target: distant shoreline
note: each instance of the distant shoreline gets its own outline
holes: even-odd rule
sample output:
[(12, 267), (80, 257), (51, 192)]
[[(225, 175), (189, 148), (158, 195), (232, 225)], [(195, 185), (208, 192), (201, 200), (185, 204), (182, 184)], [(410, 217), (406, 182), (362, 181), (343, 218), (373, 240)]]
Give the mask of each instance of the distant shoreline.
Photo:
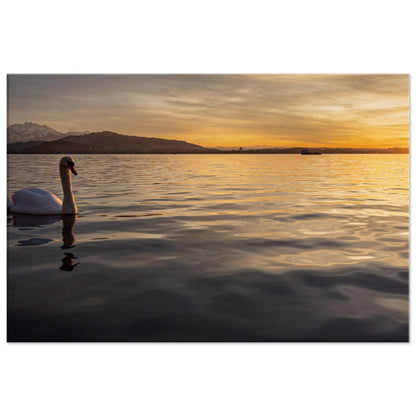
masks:
[[(261, 150), (235, 150), (219, 151), (221, 150), (186, 152), (175, 151), (157, 152), (100, 152), (88, 152), (70, 151), (71, 154), (110, 154), (114, 155), (121, 154), (134, 154), (138, 155), (153, 154), (167, 154), (171, 155), (178, 154), (188, 154), (192, 155), (207, 154), (264, 154), (300, 154), (301, 150), (284, 149), (286, 150), (273, 150), (263, 149)], [(376, 150), (370, 149), (334, 149), (304, 148), (311, 151), (318, 151), (322, 153), (322, 155), (329, 154), (393, 154), (410, 154), (408, 149), (393, 150), (389, 149), (380, 149)], [(6, 154), (18, 154), (22, 155), (35, 154), (63, 154), (63, 151), (49, 152), (27, 152), (11, 151)]]
[[(14, 139), (7, 144), (7, 154), (125, 154), (300, 154), (305, 150), (309, 153), (333, 154), (408, 154), (410, 150), (406, 147), (377, 148), (371, 147), (364, 148), (344, 147), (327, 147), (323, 146), (309, 147), (294, 146), (290, 147), (277, 146), (273, 147), (248, 146), (216, 147), (205, 147), (182, 140), (176, 140), (151, 137), (131, 136), (109, 131), (65, 135), (61, 137), (53, 138), (63, 134), (53, 130), (54, 135), (49, 135), (47, 141), (42, 137), (35, 137), (32, 132), (33, 128), (40, 129), (45, 135), (50, 129), (46, 126), (40, 126), (35, 123), (26, 123), (22, 125), (8, 126), (8, 138), (13, 135)], [(12, 127), (19, 128), (16, 134), (23, 128), (23, 134), (28, 128), (31, 135), (24, 140), (16, 141)]]

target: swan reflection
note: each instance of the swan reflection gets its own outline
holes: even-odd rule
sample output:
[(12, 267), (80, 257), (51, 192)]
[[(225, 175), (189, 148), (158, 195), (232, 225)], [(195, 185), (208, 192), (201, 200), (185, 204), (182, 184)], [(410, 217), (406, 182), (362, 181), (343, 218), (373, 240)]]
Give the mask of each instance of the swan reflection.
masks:
[[(75, 215), (51, 215), (45, 216), (13, 213), (8, 219), (8, 224), (15, 227), (39, 227), (52, 225), (62, 221), (62, 239), (63, 243), (61, 249), (67, 250), (75, 247), (75, 243), (76, 239), (73, 231), (77, 216)], [(59, 269), (65, 271), (73, 271), (80, 262), (74, 263), (75, 255), (69, 252), (64, 252), (65, 257), (61, 259), (62, 264), (60, 265)], [(26, 246), (45, 245), (55, 240), (46, 238), (36, 237), (25, 240), (19, 240), (17, 246)], [(31, 230), (31, 228), (23, 229), (21, 230)]]
[[(76, 215), (62, 215), (63, 226), (62, 230), (63, 242), (62, 249), (66, 249), (73, 248), (75, 241), (75, 237), (73, 233), (73, 228), (76, 222)], [(79, 262), (74, 264), (74, 259), (78, 259), (71, 253), (66, 251), (65, 256), (62, 260), (62, 264), (59, 269), (63, 271), (73, 271), (78, 264), (79, 266)]]
[(62, 232), (63, 240), (63, 244), (61, 247), (62, 249), (66, 249), (74, 247), (75, 237), (73, 233), (73, 228), (76, 222), (76, 215), (71, 215), (69, 216), (62, 216), (63, 225)]
[(79, 266), (79, 262), (74, 264), (74, 259), (78, 259), (73, 254), (68, 252), (69, 253), (65, 253), (64, 252), (65, 256), (61, 261), (62, 261), (62, 264), (60, 268), (59, 269), (63, 271), (73, 271), (78, 264)]
[(13, 213), (8, 219), (8, 223), (13, 226), (18, 227), (38, 227), (46, 225), (52, 225), (56, 223), (60, 222), (63, 217), (62, 215), (53, 215), (43, 216), (37, 215), (23, 214)]

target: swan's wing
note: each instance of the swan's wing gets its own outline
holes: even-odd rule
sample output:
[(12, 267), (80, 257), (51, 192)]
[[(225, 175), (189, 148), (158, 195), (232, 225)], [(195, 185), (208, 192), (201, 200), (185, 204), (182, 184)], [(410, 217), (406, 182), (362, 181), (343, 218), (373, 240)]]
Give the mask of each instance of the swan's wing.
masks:
[[(19, 192), (19, 193), (23, 191), (26, 192), (30, 192), (34, 194), (38, 195), (42, 197), (49, 198), (57, 199), (59, 201), (61, 200), (54, 194), (48, 191), (39, 188), (33, 187), (29, 187), (31, 188), (24, 188), (17, 192)], [(13, 194), (16, 195), (16, 194), (17, 193)]]
[(11, 208), (11, 212), (31, 214), (59, 214), (62, 210), (62, 202), (57, 196), (50, 192), (37, 188), (26, 188), (20, 190), (13, 194), (12, 199), (13, 204)]

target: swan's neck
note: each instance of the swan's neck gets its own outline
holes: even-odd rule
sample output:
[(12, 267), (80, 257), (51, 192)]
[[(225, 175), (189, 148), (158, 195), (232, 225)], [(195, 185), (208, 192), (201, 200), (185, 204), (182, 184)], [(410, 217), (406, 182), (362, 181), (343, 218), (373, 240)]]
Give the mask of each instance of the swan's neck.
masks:
[(64, 196), (63, 201), (62, 210), (62, 214), (73, 214), (77, 213), (77, 207), (74, 198), (72, 188), (71, 178), (69, 169), (60, 167), (60, 173)]

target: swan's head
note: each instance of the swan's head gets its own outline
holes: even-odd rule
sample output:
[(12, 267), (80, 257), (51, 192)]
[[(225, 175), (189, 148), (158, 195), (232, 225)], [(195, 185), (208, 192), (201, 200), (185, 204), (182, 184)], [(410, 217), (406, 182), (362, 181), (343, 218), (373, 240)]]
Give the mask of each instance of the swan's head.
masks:
[(76, 175), (77, 175), (77, 173), (74, 167), (74, 161), (72, 157), (68, 156), (65, 157), (63, 157), (60, 161), (60, 165), (59, 163), (60, 168), (63, 168), (70, 169), (73, 174)]

